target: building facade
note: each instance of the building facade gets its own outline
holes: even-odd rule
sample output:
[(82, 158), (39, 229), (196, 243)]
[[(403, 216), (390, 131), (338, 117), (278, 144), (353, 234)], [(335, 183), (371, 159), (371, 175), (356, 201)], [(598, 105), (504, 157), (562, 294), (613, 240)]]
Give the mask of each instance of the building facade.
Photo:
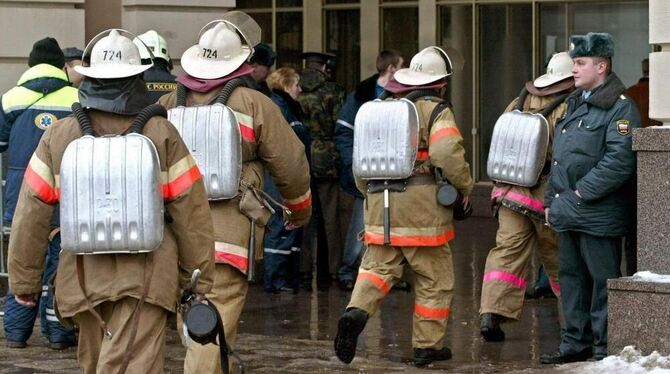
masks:
[(507, 104), (517, 95), (525, 81), (542, 74), (544, 66), (553, 52), (567, 50), (569, 35), (598, 31), (611, 33), (617, 42), (613, 67), (627, 86), (635, 84), (641, 75), (641, 60), (650, 54), (648, 0), (296, 0), (0, 0), (1, 31), (4, 36), (0, 42), (0, 62), (3, 68), (0, 77), (0, 89), (5, 90), (12, 86), (26, 66), (27, 56), (34, 41), (48, 35), (56, 37), (63, 46), (80, 46), (106, 28), (119, 26), (137, 34), (153, 28), (166, 38), (178, 70), (180, 53), (196, 42), (196, 36), (201, 26), (230, 9), (236, 8), (251, 14), (263, 29), (263, 40), (278, 50), (277, 66), (301, 67), (299, 54), (304, 51), (326, 51), (339, 55), (334, 79), (351, 90), (359, 80), (375, 73), (375, 56), (382, 48), (393, 48), (402, 52), (407, 60), (420, 49), (433, 44), (448, 47), (464, 65), (450, 79), (449, 94), (465, 143), (468, 158), (477, 181), (487, 184), (486, 161), (494, 123)]

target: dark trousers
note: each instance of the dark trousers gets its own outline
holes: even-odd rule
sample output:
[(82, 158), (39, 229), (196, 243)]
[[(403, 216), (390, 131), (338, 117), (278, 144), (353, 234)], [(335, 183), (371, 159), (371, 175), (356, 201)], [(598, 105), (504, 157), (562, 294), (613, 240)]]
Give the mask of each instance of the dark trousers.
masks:
[(41, 329), (42, 334), (52, 343), (61, 342), (66, 342), (71, 343), (75, 341), (75, 332), (62, 326), (55, 315), (54, 304), (54, 296), (52, 291), (48, 286), (48, 282), (55, 273), (58, 267), (60, 247), (60, 234), (57, 234), (49, 244), (47, 253), (45, 271), (43, 274), (43, 290), (39, 302), (39, 307), (30, 308), (22, 306), (15, 301), (14, 294), (7, 292), (5, 305), (4, 328), (5, 336), (7, 340), (17, 342), (26, 342), (33, 332), (33, 327), (38, 314), (40, 315)]
[(607, 279), (620, 277), (621, 249), (621, 237), (598, 237), (575, 231), (559, 232), (559, 281), (561, 289), (562, 305), (565, 318), (566, 328), (560, 347), (560, 351), (565, 354), (572, 354), (593, 348), (595, 356), (603, 356), (607, 354)]

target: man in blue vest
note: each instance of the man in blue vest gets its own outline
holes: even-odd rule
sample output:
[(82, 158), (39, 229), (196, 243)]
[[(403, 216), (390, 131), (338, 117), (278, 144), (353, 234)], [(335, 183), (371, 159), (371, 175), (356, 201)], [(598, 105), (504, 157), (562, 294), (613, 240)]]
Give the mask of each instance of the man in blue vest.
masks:
[[(64, 70), (65, 60), (63, 52), (55, 39), (48, 37), (35, 42), (29, 56), (28, 64), (30, 68), (21, 76), (16, 86), (2, 96), (0, 106), (0, 152), (8, 152), (8, 169), (6, 177), (4, 225), (11, 226), (19, 192), (27, 166), (44, 131), (59, 119), (68, 116), (71, 112), (71, 105), (78, 100), (77, 89), (73, 88)], [(47, 285), (57, 269), (60, 247), (60, 234), (58, 228), (58, 211), (52, 219), (52, 230), (46, 261), (46, 269), (43, 275), (43, 288), (40, 309), (42, 332), (48, 339), (50, 348), (59, 350), (64, 349), (75, 344), (74, 331), (66, 329), (59, 323), (54, 311), (53, 294)], [(9, 292), (6, 297), (4, 323), (4, 330), (8, 348), (24, 348), (32, 332), (38, 309), (20, 306)]]

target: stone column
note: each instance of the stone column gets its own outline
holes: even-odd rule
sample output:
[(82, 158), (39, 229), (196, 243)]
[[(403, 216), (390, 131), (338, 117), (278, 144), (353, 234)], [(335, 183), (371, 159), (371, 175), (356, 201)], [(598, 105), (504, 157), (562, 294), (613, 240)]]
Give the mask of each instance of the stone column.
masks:
[[(649, 271), (660, 274), (670, 274), (670, 170), (670, 77), (670, 29), (666, 27), (670, 20), (670, 3), (666, 0), (649, 0), (649, 28), (650, 44), (661, 45), (661, 52), (650, 53), (650, 117), (663, 122), (664, 126), (636, 129), (633, 133), (633, 148), (637, 153), (637, 205), (638, 271)], [(608, 281), (609, 332), (608, 349), (610, 354), (618, 354), (626, 345), (634, 345), (646, 355), (656, 350), (665, 355), (670, 355), (670, 283), (655, 283), (636, 280), (632, 277), (626, 277)]]

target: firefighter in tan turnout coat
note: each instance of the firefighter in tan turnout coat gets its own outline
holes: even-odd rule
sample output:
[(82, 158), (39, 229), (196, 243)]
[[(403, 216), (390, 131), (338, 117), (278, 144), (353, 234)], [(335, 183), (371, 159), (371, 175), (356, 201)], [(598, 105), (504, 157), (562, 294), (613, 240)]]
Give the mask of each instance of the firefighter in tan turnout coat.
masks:
[[(205, 188), (195, 163), (177, 131), (165, 118), (155, 116), (144, 125), (143, 134), (155, 145), (160, 165), (165, 211), (170, 218), (166, 222), (162, 241), (156, 249), (148, 254), (105, 254), (77, 255), (62, 250), (55, 280), (57, 310), (62, 321), (79, 326), (78, 360), (85, 373), (163, 373), (166, 321), (169, 312), (175, 312), (179, 290), (188, 286), (191, 272), (198, 267), (203, 273), (195, 291), (201, 295), (211, 290), (214, 267), (212, 223), (208, 208)], [(80, 125), (74, 117), (67, 117), (57, 122), (45, 132), (29, 164), (21, 191), (10, 238), (9, 261), (10, 286), (20, 304), (33, 307), (36, 295), (42, 290), (41, 279), (53, 210), (59, 202), (61, 165), (65, 150), (69, 143), (82, 136)], [(91, 66), (74, 68), (86, 77), (80, 87), (80, 100), (97, 135), (124, 134), (139, 112), (151, 103), (141, 73), (152, 65), (140, 65), (139, 52), (130, 39), (113, 30), (94, 45), (91, 54)]]
[(543, 202), (551, 160), (551, 140), (556, 122), (564, 115), (567, 107), (564, 101), (568, 94), (574, 90), (574, 80), (571, 73), (573, 61), (565, 51), (553, 56), (548, 65), (546, 74), (533, 81), (527, 82), (521, 95), (510, 104), (505, 112), (517, 109), (527, 112), (538, 113), (550, 111), (546, 118), (549, 125), (550, 140), (545, 165), (537, 185), (529, 188), (500, 183), (494, 185), (491, 198), (498, 215), (499, 226), (496, 237), (496, 246), (488, 253), (483, 279), (480, 312), (481, 316), (480, 331), (486, 341), (502, 341), (506, 336), (500, 326), (501, 322), (508, 320), (518, 320), (521, 314), (526, 286), (526, 278), (533, 251), (537, 249), (539, 257), (549, 278), (552, 290), (556, 296), (560, 298), (560, 289), (558, 281), (558, 253), (556, 233), (545, 224)]
[(474, 187), (469, 166), (465, 159), (462, 138), (451, 110), (446, 105), (437, 115), (429, 130), (429, 118), (440, 101), (438, 91), (447, 85), (446, 78), (452, 71), (451, 63), (446, 53), (439, 48), (429, 47), (414, 56), (408, 69), (397, 70), (393, 80), (384, 88), (401, 98), (412, 91), (425, 90), (426, 94), (414, 100), (419, 116), (421, 138), (412, 176), (407, 181), (406, 192), (389, 192), (390, 208), (390, 245), (384, 245), (383, 210), (383, 193), (369, 194), (364, 181), (357, 177), (358, 188), (365, 194), (365, 241), (368, 247), (363, 259), (349, 305), (339, 321), (335, 349), (338, 358), (346, 363), (351, 362), (355, 354), (357, 337), (362, 331), (369, 316), (377, 312), (381, 301), (401, 278), (404, 264), (408, 263), (416, 278), (416, 292), (414, 308), (412, 341), (416, 365), (426, 365), (433, 361), (449, 359), (452, 351), (443, 345), (453, 292), (454, 277), (451, 250), (448, 243), (455, 235), (452, 223), (452, 209), (439, 204), (436, 196), (438, 188), (434, 170), (440, 167), (443, 176), (466, 198)]
[[(311, 198), (309, 169), (303, 145), (285, 120), (278, 107), (267, 97), (261, 93), (245, 87), (239, 87), (234, 90), (226, 105), (234, 111), (240, 127), (242, 138), (242, 188), (262, 189), (264, 166), (268, 169), (284, 200), (283, 204), (292, 211), (285, 223), (286, 228), (296, 228), (306, 223), (311, 215)], [(233, 347), (238, 325), (248, 288), (246, 275), (249, 267), (248, 254), (251, 220), (240, 210), (240, 196), (229, 200), (209, 201), (214, 228), (216, 266), (213, 289), (205, 295), (217, 308), (222, 317), (227, 341)], [(227, 82), (250, 73), (254, 70), (246, 62), (253, 51), (247, 46), (258, 44), (239, 38), (235, 24), (225, 20), (228, 12), (222, 21), (211, 23), (202, 30), (199, 43), (187, 50), (182, 57), (181, 62), (186, 74), (177, 78), (178, 83), (187, 88), (186, 106), (208, 105), (215, 101)], [(212, 344), (203, 345), (191, 344), (187, 352), (185, 363), (185, 373), (214, 373), (221, 372), (219, 348)], [(177, 93), (173, 92), (161, 98), (159, 102), (169, 108), (177, 106)], [(263, 228), (257, 230), (257, 249), (261, 249)], [(241, 30), (245, 38), (254, 31)], [(260, 29), (254, 21), (254, 25), (260, 37)]]

